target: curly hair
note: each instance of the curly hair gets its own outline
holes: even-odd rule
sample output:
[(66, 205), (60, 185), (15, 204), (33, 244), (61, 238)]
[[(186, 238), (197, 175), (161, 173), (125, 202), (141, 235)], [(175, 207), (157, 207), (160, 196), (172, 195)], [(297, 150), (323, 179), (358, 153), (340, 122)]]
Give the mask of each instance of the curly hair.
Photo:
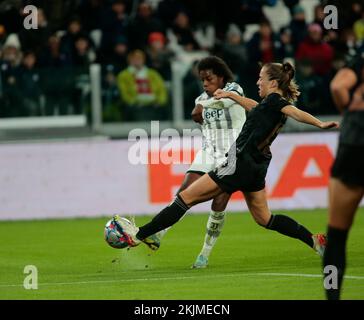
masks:
[(234, 76), (231, 70), (225, 62), (220, 58), (216, 56), (211, 56), (204, 58), (198, 63), (197, 68), (198, 72), (200, 72), (206, 70), (212, 70), (212, 72), (216, 75), (220, 77), (223, 77), (224, 83), (225, 84), (234, 80)]

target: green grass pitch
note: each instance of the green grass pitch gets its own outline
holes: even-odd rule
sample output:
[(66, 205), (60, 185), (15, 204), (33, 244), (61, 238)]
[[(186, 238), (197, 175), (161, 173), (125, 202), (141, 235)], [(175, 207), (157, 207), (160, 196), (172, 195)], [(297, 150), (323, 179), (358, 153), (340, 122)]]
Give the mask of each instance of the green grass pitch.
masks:
[[(190, 267), (199, 251), (204, 237), (207, 215), (188, 215), (171, 229), (163, 239), (161, 248), (155, 253), (144, 245), (128, 250), (119, 250), (108, 247), (103, 238), (103, 227), (109, 218), (5, 222), (0, 222), (0, 299), (123, 299), (127, 300), (142, 299), (231, 299), (235, 300), (254, 299), (324, 299), (320, 257), (303, 243), (257, 226), (249, 214), (228, 213), (224, 229), (210, 258), (210, 266), (206, 269), (191, 269)], [(358, 213), (349, 238), (348, 247), (347, 275), (352, 277), (345, 278), (342, 299), (364, 299), (364, 207)], [(324, 231), (326, 227), (326, 210), (321, 210), (286, 212), (315, 233)], [(27, 265), (35, 265), (38, 270), (38, 290), (24, 290), (23, 283), (26, 276), (23, 269)], [(135, 222), (139, 225), (149, 221), (151, 217), (137, 217)]]

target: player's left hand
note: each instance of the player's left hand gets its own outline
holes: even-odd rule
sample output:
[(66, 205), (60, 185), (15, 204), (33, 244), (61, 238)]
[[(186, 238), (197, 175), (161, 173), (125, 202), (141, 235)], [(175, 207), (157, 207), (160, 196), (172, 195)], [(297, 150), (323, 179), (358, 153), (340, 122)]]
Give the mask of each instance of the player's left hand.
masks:
[(338, 128), (340, 127), (339, 122), (335, 121), (328, 121), (326, 122), (322, 122), (320, 126), (321, 129), (327, 129)]
[(202, 115), (203, 109), (202, 105), (199, 104), (195, 106), (195, 107), (192, 111), (191, 115), (194, 122), (201, 124), (203, 123), (203, 117)]

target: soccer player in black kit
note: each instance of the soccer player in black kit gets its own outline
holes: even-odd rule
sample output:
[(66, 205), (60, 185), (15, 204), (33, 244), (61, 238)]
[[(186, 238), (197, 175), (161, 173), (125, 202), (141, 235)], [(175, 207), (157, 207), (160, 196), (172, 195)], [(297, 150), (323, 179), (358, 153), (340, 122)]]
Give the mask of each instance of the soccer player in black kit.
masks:
[(329, 188), (329, 217), (327, 233), (328, 239), (327, 249), (324, 255), (323, 263), (325, 268), (327, 266), (332, 266), (336, 267), (337, 273), (337, 287), (325, 288), (327, 299), (332, 300), (336, 300), (340, 299), (340, 294), (346, 263), (346, 245), (347, 239), (355, 214), (364, 194), (364, 55), (358, 55), (348, 66), (338, 71), (331, 83), (331, 88), (332, 96), (339, 110), (344, 113), (336, 158), (332, 167)]
[[(179, 221), (186, 211), (194, 205), (211, 199), (223, 192), (232, 193), (238, 190), (243, 192), (250, 212), (257, 223), (267, 229), (274, 230), (285, 235), (302, 241), (322, 255), (326, 241), (324, 235), (313, 235), (306, 228), (287, 216), (271, 213), (268, 207), (265, 190), (265, 178), (271, 158), (270, 146), (289, 116), (298, 121), (316, 126), (323, 129), (338, 128), (338, 123), (333, 121), (323, 122), (309, 114), (298, 109), (291, 104), (299, 94), (298, 88), (293, 80), (294, 74), (294, 68), (288, 63), (269, 63), (262, 67), (257, 84), (259, 88), (259, 94), (262, 99), (260, 103), (232, 92), (227, 92), (219, 89), (213, 94), (217, 98), (229, 98), (239, 103), (248, 113), (246, 121), (236, 141), (228, 153), (226, 162), (216, 169), (204, 175), (176, 196), (175, 200), (158, 214), (147, 224), (139, 228), (131, 223), (126, 223), (124, 219), (118, 219), (123, 233), (128, 239), (129, 246), (135, 246), (151, 235), (170, 226)], [(231, 168), (235, 168), (235, 172), (231, 174)]]

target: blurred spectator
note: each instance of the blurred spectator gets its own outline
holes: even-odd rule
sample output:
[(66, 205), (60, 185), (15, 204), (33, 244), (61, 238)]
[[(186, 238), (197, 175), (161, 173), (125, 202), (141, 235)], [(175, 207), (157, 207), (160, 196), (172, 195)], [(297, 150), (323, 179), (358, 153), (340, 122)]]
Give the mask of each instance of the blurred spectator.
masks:
[(60, 68), (71, 65), (71, 57), (66, 55), (65, 53), (61, 52), (61, 41), (59, 37), (55, 34), (51, 36), (50, 36), (48, 40), (48, 44), (47, 45), (42, 52), (39, 57), (39, 66), (42, 67), (58, 67)]
[(199, 76), (198, 68), (197, 68), (199, 61), (195, 61), (190, 69), (186, 74), (183, 80), (183, 85), (184, 91), (183, 89), (184, 112), (184, 118), (187, 120), (191, 120), (191, 113), (195, 105), (195, 100), (204, 90), (202, 83)]
[(187, 51), (191, 51), (200, 49), (200, 48), (195, 38), (190, 24), (188, 15), (184, 11), (179, 11), (174, 20), (173, 25), (169, 33), (168, 32), (168, 36), (170, 43), (170, 47), (176, 52)]
[(104, 122), (118, 122), (123, 120), (122, 109), (122, 104), (120, 100), (120, 95), (115, 76), (115, 71), (113, 65), (109, 64), (110, 65), (106, 65), (103, 71), (102, 86), (102, 102), (103, 106), (102, 115)]
[(106, 8), (103, 12), (101, 16), (101, 26), (102, 34), (101, 49), (104, 51), (112, 50), (113, 45), (118, 37), (127, 37), (128, 33), (129, 19), (125, 11), (126, 7), (124, 1), (120, 0), (115, 0), (112, 4), (110, 8)]
[(21, 61), (22, 55), (20, 49), (19, 39), (15, 36), (10, 35), (5, 43), (2, 51), (2, 55), (0, 61), (0, 65), (1, 71), (0, 73), (3, 90), (3, 95), (0, 101), (0, 117), (7, 117), (26, 116), (26, 113), (23, 107), (21, 98), (22, 96), (19, 86), (19, 66)]
[(147, 63), (151, 68), (155, 70), (161, 75), (163, 79), (167, 80), (171, 80), (171, 60), (174, 55), (173, 52), (166, 48), (166, 38), (163, 33), (157, 32), (153, 32), (149, 34), (148, 42), (147, 55)]
[(307, 31), (307, 26), (305, 12), (302, 6), (298, 5), (296, 5), (295, 7), (294, 5), (292, 12), (293, 14), (292, 19), (288, 27), (291, 31), (292, 39), (292, 44), (295, 51), (296, 51), (299, 45), (304, 39), (306, 37)]
[(72, 58), (72, 61), (73, 65), (84, 70), (83, 72), (88, 72), (88, 68), (91, 63), (95, 61), (96, 57), (96, 55), (90, 44), (90, 42), (89, 38), (81, 35), (75, 41), (74, 46), (74, 54)]
[(331, 46), (323, 41), (322, 36), (322, 31), (321, 27), (317, 24), (311, 24), (308, 28), (308, 35), (304, 41), (300, 44), (296, 53), (296, 59), (299, 61), (305, 60), (310, 62), (313, 67), (314, 73), (318, 75), (324, 75), (328, 73), (332, 67), (333, 54), (333, 50)]
[(113, 48), (111, 52), (102, 52), (99, 61), (103, 66), (102, 71), (103, 72), (102, 81), (103, 121), (108, 122), (122, 121), (123, 119), (121, 111), (120, 93), (117, 85), (116, 76), (118, 74), (128, 66), (127, 60), (128, 48), (128, 43), (127, 38), (123, 36), (119, 36), (116, 40)]
[(132, 39), (132, 43), (130, 43), (130, 49), (141, 49), (145, 51), (148, 44), (148, 38), (150, 33), (155, 32), (160, 32), (165, 33), (165, 29), (161, 21), (157, 19), (154, 15), (153, 10), (149, 3), (142, 1), (138, 6), (138, 12), (134, 20), (130, 23), (129, 34), (129, 39)]
[(321, 114), (320, 110), (321, 106), (321, 98), (323, 87), (323, 82), (321, 78), (314, 73), (313, 66), (307, 61), (303, 61), (296, 64), (296, 73), (295, 77), (296, 81), (300, 88), (301, 93), (298, 98), (297, 104), (299, 105), (301, 109), (312, 114)]
[(226, 35), (226, 39), (223, 43), (221, 49), (221, 54), (224, 60), (238, 77), (239, 82), (242, 77), (245, 69), (248, 62), (248, 55), (246, 47), (243, 41), (243, 35), (241, 31), (237, 25), (231, 24), (228, 29)]
[(260, 63), (272, 62), (278, 59), (279, 55), (278, 48), (279, 50), (279, 39), (277, 35), (273, 32), (270, 24), (268, 20), (263, 20), (259, 25), (259, 30), (253, 34), (252, 38), (248, 41), (247, 45), (249, 60), (244, 76), (240, 80), (240, 82), (243, 86), (246, 95), (247, 95), (253, 99), (258, 99), (256, 81), (252, 79), (254, 79), (259, 72), (260, 68)]
[(352, 29), (349, 29), (345, 30), (340, 30), (340, 33), (335, 30), (329, 30), (326, 35), (323, 39), (323, 41), (327, 43), (332, 47), (334, 56), (333, 60), (337, 59), (340, 59), (345, 60), (346, 55), (349, 54), (349, 50), (351, 50), (352, 46), (355, 51), (356, 46), (356, 42), (354, 32), (353, 34)]
[(152, 120), (160, 120), (166, 118), (166, 105), (168, 97), (167, 90), (164, 82), (158, 72), (145, 66), (145, 54), (140, 50), (134, 50), (128, 56), (128, 61), (129, 65), (127, 69), (123, 70), (117, 77), (118, 86), (122, 100), (125, 104), (125, 119), (135, 121)]
[[(40, 85), (45, 98), (44, 114), (49, 116), (54, 115), (64, 115), (72, 113), (72, 96), (74, 88), (74, 70), (72, 67), (72, 56), (73, 52), (72, 48), (68, 48), (68, 44), (73, 44), (73, 40), (76, 40), (76, 35), (71, 42), (71, 37), (69, 34), (65, 39), (63, 36), (63, 44), (66, 49), (62, 52), (62, 41), (55, 33), (49, 37), (47, 45), (39, 56), (39, 65), (41, 66)], [(77, 23), (72, 26), (76, 29)]]
[(279, 40), (276, 34), (274, 33), (268, 20), (264, 20), (259, 23), (259, 31), (256, 32), (248, 43), (249, 59), (252, 62), (260, 62), (267, 63), (272, 62), (276, 60), (277, 54), (277, 49), (279, 44)]
[(40, 54), (42, 50), (47, 43), (48, 39), (52, 33), (50, 28), (48, 24), (47, 18), (42, 8), (38, 8), (37, 12), (38, 12), (37, 18), (38, 20), (38, 29), (30, 29), (28, 30), (23, 28), (19, 33), (19, 38), (21, 45), (23, 51), (33, 51), (36, 55)]
[(90, 80), (89, 75), (89, 68), (91, 64), (95, 61), (96, 55), (91, 45), (88, 37), (80, 35), (75, 42), (75, 47), (74, 54), (72, 58), (73, 70), (73, 76), (74, 80), (72, 100), (72, 113), (78, 114), (83, 113), (86, 107), (86, 102), (87, 96), (89, 92), (89, 84)]
[(21, 90), (23, 103), (23, 107), (27, 116), (39, 116), (43, 114), (41, 97), (40, 76), (39, 70), (36, 66), (37, 57), (36, 57), (35, 53), (30, 51), (25, 53), (23, 57), (22, 64), (19, 71), (19, 89)]
[(18, 38), (16, 34), (12, 34), (7, 37), (3, 47), (2, 62), (6, 64), (7, 64), (8, 67), (13, 69), (18, 67), (21, 61), (22, 56), (19, 39)]
[(314, 7), (314, 16), (313, 23), (319, 24), (322, 29), (324, 34), (326, 34), (327, 30), (325, 30), (324, 25), (324, 20), (326, 16), (326, 15), (324, 12), (324, 6), (321, 4), (319, 4)]
[(115, 40), (113, 47), (111, 51), (101, 51), (99, 58), (99, 62), (113, 72), (114, 75), (118, 74), (119, 72), (127, 67), (128, 42), (127, 38), (124, 36), (118, 36)]
[(86, 35), (82, 27), (81, 20), (77, 17), (73, 17), (70, 21), (67, 28), (67, 32), (61, 37), (61, 52), (66, 55), (68, 59), (72, 61), (72, 59), (75, 53), (75, 44), (77, 39), (81, 36)]
[(214, 48), (216, 39), (215, 38), (215, 29), (213, 25), (214, 24), (206, 23), (199, 23), (195, 28), (193, 33), (194, 35), (195, 40), (197, 41), (198, 45), (201, 49), (201, 50), (205, 50), (208, 51), (213, 49)]
[(287, 27), (284, 27), (280, 29), (280, 34), (279, 32), (280, 37), (280, 41), (279, 46), (277, 50), (277, 61), (281, 62), (286, 58), (294, 58), (295, 52), (294, 53), (294, 48), (292, 42), (292, 34), (291, 30)]
[(354, 23), (353, 28), (356, 38), (359, 41), (364, 41), (364, 8), (362, 11), (361, 18)]

